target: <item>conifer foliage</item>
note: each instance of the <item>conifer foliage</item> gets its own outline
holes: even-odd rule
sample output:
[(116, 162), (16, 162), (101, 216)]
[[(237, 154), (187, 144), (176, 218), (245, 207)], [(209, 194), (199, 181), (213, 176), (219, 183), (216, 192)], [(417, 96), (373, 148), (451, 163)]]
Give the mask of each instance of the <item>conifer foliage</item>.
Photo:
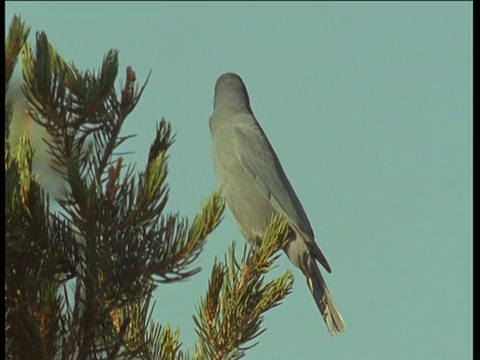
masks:
[[(246, 247), (241, 261), (236, 260), (234, 244), (223, 261), (215, 261), (205, 297), (199, 301), (194, 321), (199, 338), (193, 351), (181, 350), (180, 329), (173, 331), (168, 324), (161, 326), (152, 319), (152, 294), (157, 286), (189, 278), (201, 270), (194, 262), (200, 255), (208, 235), (219, 225), (224, 209), (222, 194), (216, 191), (208, 197), (192, 221), (164, 210), (170, 194), (166, 181), (168, 171), (168, 151), (174, 140), (170, 124), (163, 119), (158, 123), (144, 170), (136, 172), (133, 165), (126, 164), (118, 148), (133, 136), (121, 134), (122, 126), (139, 101), (148, 81), (139, 87), (133, 68), (127, 67), (123, 86), (117, 91), (118, 51), (108, 51), (98, 71), (81, 71), (61, 57), (43, 32), (37, 32), (34, 47), (28, 43), (29, 29), (16, 15), (8, 32), (5, 51), (6, 93), (18, 58), (21, 58), (23, 79), (22, 91), (28, 103), (30, 117), (48, 132), (47, 145), (54, 169), (66, 185), (57, 201), (61, 210), (53, 210), (40, 178), (31, 170), (35, 152), (27, 134), (10, 134), (10, 126), (14, 118), (13, 100), (6, 96), (5, 137), (5, 359), (239, 359), (262, 332), (262, 314), (280, 303), (291, 290), (293, 278), (289, 271), (275, 280), (266, 282), (264, 276), (271, 269), (286, 238), (288, 229), (280, 217), (274, 218), (261, 247)], [(21, 137), (14, 147), (10, 142), (12, 135)]]

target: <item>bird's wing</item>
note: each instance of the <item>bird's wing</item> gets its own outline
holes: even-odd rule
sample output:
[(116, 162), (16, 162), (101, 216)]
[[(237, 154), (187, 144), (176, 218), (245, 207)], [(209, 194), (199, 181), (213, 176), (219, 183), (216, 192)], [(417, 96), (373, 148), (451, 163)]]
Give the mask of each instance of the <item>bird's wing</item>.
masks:
[[(264, 133), (256, 126), (236, 126), (234, 130), (234, 135), (235, 149), (250, 149), (250, 151), (237, 151), (237, 157), (246, 173), (252, 176), (256, 185), (260, 191), (270, 202), (276, 210), (286, 216), (292, 226), (296, 231), (300, 233), (305, 240), (309, 249), (325, 268), (328, 272), (332, 271), (328, 262), (315, 241), (313, 231), (306, 214), (285, 173), (274, 151)], [(259, 142), (259, 136), (263, 141)]]
[(308, 223), (303, 223), (294, 203), (296, 199), (292, 200), (292, 195), (296, 198), (296, 195), (289, 193), (290, 184), (286, 184), (279, 169), (272, 151), (268, 145), (267, 141), (258, 141), (259, 136), (264, 135), (254, 129), (242, 128), (237, 127), (234, 131), (236, 144), (235, 149), (241, 149), (236, 155), (246, 173), (253, 177), (255, 183), (263, 195), (269, 200), (276, 210), (282, 213), (295, 223), (307, 229), (310, 227)]

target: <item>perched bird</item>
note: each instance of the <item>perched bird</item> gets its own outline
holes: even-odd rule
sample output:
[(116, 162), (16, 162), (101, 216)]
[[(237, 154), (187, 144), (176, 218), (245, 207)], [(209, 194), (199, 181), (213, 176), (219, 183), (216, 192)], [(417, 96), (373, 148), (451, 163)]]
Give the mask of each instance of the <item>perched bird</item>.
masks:
[(262, 240), (264, 232), (270, 223), (273, 215), (280, 213), (284, 215), (288, 221), (291, 235), (284, 249), (291, 262), (302, 271), (306, 278), (308, 286), (330, 332), (333, 337), (346, 329), (345, 323), (330, 293), (317, 264), (317, 260), (330, 274), (331, 268), (315, 240), (312, 228), (303, 207), (287, 177), (277, 156), (266, 135), (254, 116), (245, 84), (236, 73), (225, 73), (218, 78), (215, 86), (214, 109), (209, 121), (213, 147), (213, 161), (218, 182), (226, 199), (226, 203), (240, 230), (247, 240), (258, 242)]

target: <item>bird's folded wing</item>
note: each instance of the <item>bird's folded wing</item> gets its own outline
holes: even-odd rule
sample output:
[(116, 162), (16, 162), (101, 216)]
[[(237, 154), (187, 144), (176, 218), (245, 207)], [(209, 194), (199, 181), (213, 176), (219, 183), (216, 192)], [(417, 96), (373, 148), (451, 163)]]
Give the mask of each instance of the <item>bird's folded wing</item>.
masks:
[(237, 158), (247, 174), (253, 178), (256, 185), (264, 197), (268, 199), (277, 211), (284, 214), (289, 220), (307, 229), (309, 228), (309, 223), (301, 224), (302, 220), (299, 215), (294, 202), (297, 195), (289, 193), (290, 184), (285, 184), (285, 180), (277, 167), (272, 151), (269, 147), (267, 141), (258, 141), (258, 137), (263, 135), (258, 131), (242, 128), (236, 128), (234, 132), (236, 145), (235, 148), (244, 150), (237, 152)]
[[(253, 178), (256, 185), (264, 197), (269, 200), (276, 211), (286, 216), (292, 226), (304, 239), (308, 247), (315, 257), (324, 267), (329, 272), (331, 272), (331, 267), (315, 241), (313, 231), (306, 214), (285, 173), (271, 146), (263, 133), (257, 127), (237, 126), (234, 130), (234, 135), (232, 141), (235, 142), (234, 148), (244, 150), (237, 152), (237, 157), (244, 170)], [(258, 141), (260, 136), (266, 141)], [(244, 151), (249, 148), (251, 151)]]

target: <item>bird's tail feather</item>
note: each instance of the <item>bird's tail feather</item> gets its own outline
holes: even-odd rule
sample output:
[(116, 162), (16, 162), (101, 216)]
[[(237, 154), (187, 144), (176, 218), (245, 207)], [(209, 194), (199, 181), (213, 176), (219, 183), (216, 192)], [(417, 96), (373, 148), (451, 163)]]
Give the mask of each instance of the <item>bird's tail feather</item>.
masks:
[(338, 332), (346, 332), (346, 326), (342, 316), (339, 311), (332, 297), (322, 276), (314, 258), (310, 254), (310, 256), (305, 257), (305, 262), (302, 263), (300, 267), (307, 280), (307, 284), (309, 287), (315, 301), (323, 317), (329, 332), (334, 337), (338, 336)]

